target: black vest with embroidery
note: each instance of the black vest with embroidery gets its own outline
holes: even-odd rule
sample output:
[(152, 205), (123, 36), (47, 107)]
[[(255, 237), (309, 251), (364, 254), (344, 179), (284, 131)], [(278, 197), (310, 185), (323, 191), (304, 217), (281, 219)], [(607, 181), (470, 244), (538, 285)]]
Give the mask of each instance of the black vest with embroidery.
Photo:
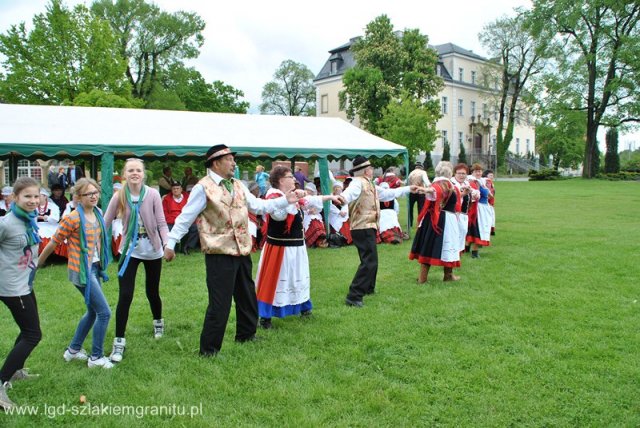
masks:
[(267, 242), (272, 245), (281, 246), (301, 246), (305, 245), (304, 234), (304, 230), (302, 220), (302, 215), (299, 209), (291, 224), (290, 230), (286, 233), (287, 223), (286, 219), (282, 221), (277, 221), (272, 218), (269, 218), (267, 230)]

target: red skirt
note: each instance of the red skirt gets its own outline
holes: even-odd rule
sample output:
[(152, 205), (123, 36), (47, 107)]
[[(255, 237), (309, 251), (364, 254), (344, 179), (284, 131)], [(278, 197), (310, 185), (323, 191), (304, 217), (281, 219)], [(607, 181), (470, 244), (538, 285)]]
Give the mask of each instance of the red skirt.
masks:
[(307, 247), (320, 246), (326, 246), (326, 231), (322, 222), (316, 219), (312, 219), (310, 223), (308, 228), (305, 232), (305, 240)]

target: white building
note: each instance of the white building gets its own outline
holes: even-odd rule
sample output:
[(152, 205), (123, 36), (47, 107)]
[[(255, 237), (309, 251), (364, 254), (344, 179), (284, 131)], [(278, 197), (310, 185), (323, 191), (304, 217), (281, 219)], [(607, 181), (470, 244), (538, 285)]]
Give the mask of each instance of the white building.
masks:
[[(469, 163), (478, 161), (486, 166), (495, 167), (496, 127), (498, 116), (495, 106), (496, 94), (480, 87), (480, 80), (483, 76), (483, 69), (488, 63), (487, 59), (470, 51), (450, 43), (431, 47), (439, 53), (437, 72), (444, 80), (444, 87), (438, 96), (441, 104), (442, 116), (437, 125), (440, 135), (431, 154), (434, 164), (440, 160), (444, 142), (449, 141), (452, 160), (456, 160), (462, 143)], [(342, 77), (347, 70), (356, 64), (350, 48), (358, 38), (353, 38), (347, 43), (330, 51), (330, 56), (314, 80), (317, 100), (317, 116), (339, 117), (348, 120), (345, 111), (340, 109), (338, 93), (343, 90)], [(535, 152), (535, 131), (531, 117), (527, 112), (516, 118), (513, 140), (509, 148), (510, 152), (522, 156)], [(357, 118), (352, 122), (359, 127)]]

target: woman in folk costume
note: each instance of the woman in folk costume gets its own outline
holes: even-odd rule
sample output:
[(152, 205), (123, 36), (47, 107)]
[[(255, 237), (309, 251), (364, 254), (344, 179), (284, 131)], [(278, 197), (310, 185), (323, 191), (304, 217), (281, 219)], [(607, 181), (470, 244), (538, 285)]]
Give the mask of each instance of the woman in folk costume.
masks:
[[(338, 233), (344, 237), (348, 246), (352, 243), (351, 232), (349, 222), (349, 218), (348, 205), (337, 202), (332, 202), (330, 208), (329, 221), (332, 233)], [(343, 190), (343, 186), (340, 182), (336, 181), (333, 186), (333, 194), (337, 196), (341, 194)]]
[[(322, 205), (317, 206), (312, 204), (303, 206), (304, 216), (303, 225), (305, 233), (305, 241), (308, 248), (316, 247), (325, 248), (329, 246), (326, 237), (326, 230), (322, 214)], [(305, 189), (307, 196), (317, 196), (317, 191), (316, 186), (312, 183), (307, 183)]]
[[(74, 186), (80, 202), (74, 211), (62, 219), (57, 230), (39, 258), (38, 265), (42, 266), (55, 247), (66, 240), (69, 246), (68, 257), (68, 279), (84, 297), (87, 310), (79, 322), (72, 340), (62, 356), (67, 363), (73, 360), (86, 361), (89, 368), (101, 367), (107, 369), (112, 368), (113, 364), (104, 354), (104, 342), (108, 325), (111, 315), (111, 310), (101, 288), (101, 281), (107, 281), (106, 269), (109, 263), (109, 238), (101, 212), (97, 207), (100, 195), (99, 186), (93, 179), (80, 178)], [(92, 347), (90, 357), (82, 347), (90, 329), (93, 329), (92, 338)]]
[[(272, 328), (271, 317), (283, 318), (290, 315), (311, 315), (310, 283), (309, 266), (303, 227), (303, 213), (299, 206), (320, 208), (325, 200), (339, 201), (340, 197), (333, 195), (324, 196), (307, 196), (296, 205), (290, 205), (265, 216), (267, 237), (259, 262), (256, 280), (258, 307), (261, 328)], [(295, 189), (295, 179), (289, 167), (277, 166), (271, 171), (269, 179), (272, 187), (267, 191), (266, 199), (278, 198)]]
[(123, 220), (123, 238), (121, 243), (118, 275), (119, 283), (119, 296), (116, 311), (116, 328), (111, 360), (115, 362), (121, 362), (126, 344), (125, 333), (131, 304), (133, 299), (138, 265), (143, 264), (145, 269), (146, 293), (153, 317), (153, 335), (157, 340), (164, 335), (164, 320), (162, 316), (162, 303), (159, 292), (164, 246), (168, 241), (168, 227), (164, 216), (161, 199), (158, 191), (144, 184), (144, 162), (139, 159), (128, 159), (124, 166), (124, 174), (125, 182), (122, 189), (113, 196), (108, 206), (105, 216), (105, 222), (108, 228), (117, 215)]
[(492, 219), (490, 209), (488, 203), (489, 191), (482, 178), (482, 166), (479, 164), (473, 164), (471, 170), (471, 175), (468, 177), (471, 187), (479, 193), (479, 198), (472, 203), (469, 212), (469, 225), (466, 240), (467, 244), (471, 246), (472, 258), (479, 258), (478, 249), (482, 246), (490, 246), (490, 235)]
[[(57, 229), (60, 218), (60, 212), (59, 207), (49, 198), (49, 193), (46, 189), (42, 188), (40, 190), (40, 198), (37, 210), (38, 233), (41, 239), (39, 250), (41, 254), (44, 249)], [(66, 251), (62, 253), (59, 249), (57, 253), (59, 255), (66, 256)]]
[(488, 202), (492, 212), (492, 219), (491, 236), (495, 235), (495, 192), (494, 183), (494, 174), (492, 170), (486, 170), (483, 174), (483, 178), (485, 178), (485, 182), (486, 186), (489, 190), (490, 194), (489, 195)]
[(431, 265), (444, 266), (444, 281), (456, 281), (461, 279), (453, 274), (453, 268), (460, 266), (459, 229), (456, 213), (456, 206), (460, 197), (457, 189), (450, 181), (452, 174), (452, 167), (450, 162), (443, 161), (438, 163), (435, 169), (436, 177), (433, 181), (431, 187), (427, 188), (427, 198), (418, 219), (418, 227), (409, 256), (410, 260), (417, 260), (420, 264), (420, 273), (417, 283), (426, 283)]
[[(2, 277), (0, 284), (0, 300), (9, 310), (20, 332), (0, 369), (0, 408), (6, 411), (15, 408), (16, 404), (8, 397), (7, 392), (12, 386), (11, 382), (37, 376), (28, 373), (24, 366), (25, 362), (42, 338), (37, 303), (33, 287), (40, 240), (36, 219), (39, 200), (39, 183), (31, 177), (19, 177), (14, 184), (12, 192), (13, 203), (9, 204), (7, 214), (0, 218), (0, 270)], [(2, 330), (3, 337), (8, 338), (9, 328)]]
[[(474, 192), (467, 179), (468, 173), (468, 165), (461, 163), (454, 167), (454, 175), (450, 180), (452, 184), (454, 184), (460, 193), (461, 199), (459, 203), (458, 218), (458, 225), (460, 230), (459, 237), (459, 251), (464, 253), (466, 244), (466, 239), (468, 228), (468, 213), (472, 198), (472, 192)], [(476, 200), (479, 196), (479, 193), (476, 193)]]
[[(398, 219), (399, 205), (396, 199), (393, 195), (379, 196), (380, 214), (379, 231), (382, 242), (394, 244), (400, 244), (403, 239), (403, 234)], [(380, 185), (381, 188), (388, 189), (390, 188), (389, 182), (383, 181)]]

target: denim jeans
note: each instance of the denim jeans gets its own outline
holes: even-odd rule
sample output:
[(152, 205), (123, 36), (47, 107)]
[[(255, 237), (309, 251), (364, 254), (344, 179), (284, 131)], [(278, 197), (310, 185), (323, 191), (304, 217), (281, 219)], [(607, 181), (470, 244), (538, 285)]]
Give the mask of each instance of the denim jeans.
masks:
[[(108, 325), (111, 315), (111, 311), (101, 288), (101, 283), (98, 275), (99, 263), (92, 264), (90, 275), (88, 275), (87, 282), (90, 287), (90, 299), (87, 311), (80, 320), (73, 338), (69, 346), (71, 350), (80, 350), (89, 331), (93, 326), (92, 345), (91, 356), (97, 358), (104, 356), (104, 341)], [(74, 284), (84, 298), (85, 289), (85, 285)]]

